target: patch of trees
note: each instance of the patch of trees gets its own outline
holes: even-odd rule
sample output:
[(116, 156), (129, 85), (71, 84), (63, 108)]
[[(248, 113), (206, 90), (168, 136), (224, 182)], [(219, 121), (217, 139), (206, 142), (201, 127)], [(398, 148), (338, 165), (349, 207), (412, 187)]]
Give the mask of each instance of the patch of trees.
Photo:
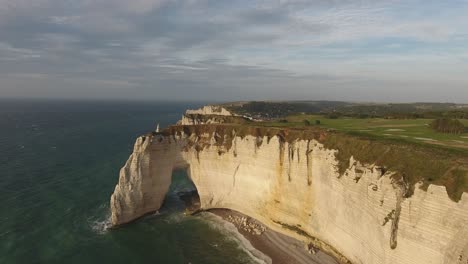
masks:
[(449, 111), (443, 112), (432, 112), (424, 113), (424, 118), (445, 118), (464, 119), (468, 119), (468, 109), (466, 110)]
[(456, 134), (460, 134), (465, 132), (465, 128), (463, 124), (458, 120), (456, 119), (445, 118), (441, 118), (433, 121), (430, 125), (431, 128), (438, 132), (445, 133)]
[[(313, 124), (308, 120), (304, 119), (303, 122), (304, 126), (310, 126)], [(320, 120), (315, 120), (315, 125), (319, 125), (321, 124)]]
[(385, 120), (386, 119), (412, 119), (425, 118), (424, 114), (420, 113), (391, 113), (384, 115)]
[(432, 119), (441, 118), (468, 119), (468, 108), (464, 106), (447, 103), (422, 103), (400, 104), (363, 104), (342, 102), (324, 101), (305, 101), (279, 102), (254, 101), (240, 104), (234, 104), (225, 106), (230, 110), (238, 114), (245, 115), (258, 119), (270, 120), (284, 118), (290, 115), (303, 113), (312, 114), (321, 114), (328, 118), (334, 119), (343, 117), (360, 118), (375, 118), (398, 119), (408, 119), (427, 118)]
[(331, 119), (337, 119), (341, 117), (342, 116), (344, 115), (339, 112), (330, 112), (332, 113), (327, 113), (325, 116), (326, 118)]
[(350, 104), (345, 102), (323, 101), (304, 101), (282, 102), (251, 101), (253, 102), (243, 103), (245, 104), (225, 106), (230, 110), (236, 113), (250, 116), (254, 117), (258, 119), (264, 119), (268, 120), (278, 118), (283, 118), (289, 115), (303, 113), (318, 113), (322, 110), (327, 109), (333, 109), (340, 106)]

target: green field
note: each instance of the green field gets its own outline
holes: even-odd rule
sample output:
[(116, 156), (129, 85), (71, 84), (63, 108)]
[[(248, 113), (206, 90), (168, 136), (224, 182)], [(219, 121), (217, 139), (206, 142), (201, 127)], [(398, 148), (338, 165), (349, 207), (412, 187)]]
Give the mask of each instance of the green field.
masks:
[[(434, 119), (394, 119), (372, 118), (361, 119), (357, 118), (349, 118), (329, 119), (319, 115), (294, 115), (286, 118), (287, 122), (262, 122), (261, 124), (265, 126), (286, 127), (300, 127), (304, 126), (304, 120), (308, 120), (315, 127), (315, 120), (320, 120), (320, 127), (356, 134), (368, 135), (381, 138), (396, 139), (404, 141), (442, 146), (459, 149), (468, 150), (468, 132), (460, 135), (440, 133), (433, 130), (428, 126)], [(460, 120), (464, 125), (468, 127), (468, 120)]]

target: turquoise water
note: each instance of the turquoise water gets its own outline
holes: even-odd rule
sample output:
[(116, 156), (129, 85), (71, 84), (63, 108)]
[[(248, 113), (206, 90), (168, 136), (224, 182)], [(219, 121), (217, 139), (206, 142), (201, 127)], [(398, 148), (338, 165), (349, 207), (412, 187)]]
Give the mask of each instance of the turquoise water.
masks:
[(200, 106), (196, 104), (184, 103), (67, 102), (48, 101), (0, 101), (0, 263), (197, 263), (253, 263), (252, 259), (233, 234), (212, 217), (205, 215), (197, 217), (183, 215), (183, 205), (174, 192), (192, 187), (182, 172), (175, 172), (170, 194), (159, 215), (150, 216), (117, 230), (105, 230), (109, 217), (109, 198), (118, 180), (118, 172), (130, 153), (136, 137), (155, 128), (157, 121), (163, 127), (177, 121), (185, 109)]

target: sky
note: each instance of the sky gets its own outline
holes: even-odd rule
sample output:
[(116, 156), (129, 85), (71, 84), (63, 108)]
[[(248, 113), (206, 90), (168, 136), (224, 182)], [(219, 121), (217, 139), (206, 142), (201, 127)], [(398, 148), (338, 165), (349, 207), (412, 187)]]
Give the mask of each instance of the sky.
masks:
[(210, 101), (265, 100), (335, 100), (391, 102), (419, 102), (423, 101), (468, 103), (468, 0), (407, 0), (403, 1), (385, 0), (278, 0), (274, 1), (228, 0), (0, 0), (0, 98), (47, 98)]

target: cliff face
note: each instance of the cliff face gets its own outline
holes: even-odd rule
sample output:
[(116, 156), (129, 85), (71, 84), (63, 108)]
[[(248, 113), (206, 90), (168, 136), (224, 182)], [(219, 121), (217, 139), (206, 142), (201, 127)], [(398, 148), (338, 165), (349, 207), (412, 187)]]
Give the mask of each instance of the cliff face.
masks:
[(199, 109), (191, 110), (187, 110), (178, 123), (178, 125), (190, 125), (211, 124), (226, 123), (234, 120), (238, 120), (242, 121), (243, 117), (236, 116), (226, 109), (220, 106), (215, 106), (209, 105), (203, 107)]
[(112, 225), (120, 225), (160, 208), (171, 182), (172, 171), (177, 168), (185, 168), (198, 191), (203, 209), (216, 208), (229, 208), (256, 218), (275, 230), (318, 245), (344, 262), (361, 263), (468, 263), (468, 196), (465, 192), (457, 203), (447, 196), (446, 187), (430, 185), (426, 191), (416, 187), (412, 196), (404, 198), (408, 187), (402, 182), (392, 177), (392, 173), (372, 164), (362, 164), (351, 157), (349, 166), (343, 174), (339, 173), (335, 150), (326, 148), (318, 141), (300, 139), (288, 142), (280, 136), (233, 136), (229, 138), (230, 144), (219, 144), (221, 135), (214, 133), (194, 133), (182, 130), (174, 133), (149, 135), (138, 139), (135, 144), (134, 151), (120, 173), (119, 182), (111, 198)]
[(187, 109), (186, 114), (193, 114), (212, 115), (218, 115), (229, 116), (233, 114), (222, 106), (212, 105), (208, 105), (206, 106), (201, 107), (203, 108), (192, 110), (188, 110)]

